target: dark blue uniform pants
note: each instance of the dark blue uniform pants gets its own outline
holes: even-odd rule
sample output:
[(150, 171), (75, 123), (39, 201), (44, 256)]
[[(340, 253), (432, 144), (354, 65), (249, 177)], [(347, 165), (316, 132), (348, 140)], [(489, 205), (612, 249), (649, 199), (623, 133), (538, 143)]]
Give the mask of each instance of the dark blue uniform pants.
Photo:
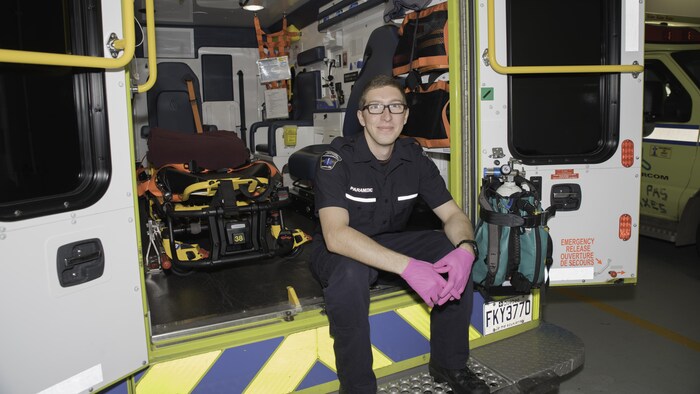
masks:
[[(369, 287), (377, 281), (378, 270), (349, 258), (329, 252), (321, 240), (317, 239), (314, 243), (311, 266), (312, 271), (323, 287), (327, 313), (330, 324), (330, 332), (334, 339), (334, 348), (339, 379), (344, 392), (353, 393), (376, 393), (377, 387), (376, 379), (372, 369), (372, 361), (369, 319)], [(431, 361), (444, 368), (455, 369), (464, 368), (469, 357), (468, 332), (472, 308), (473, 286), (470, 280), (460, 301), (448, 301), (444, 306), (435, 306), (431, 312)], [(378, 243), (390, 249), (414, 258), (434, 263), (455, 248), (443, 232), (429, 230), (408, 232), (383, 234), (372, 238)]]

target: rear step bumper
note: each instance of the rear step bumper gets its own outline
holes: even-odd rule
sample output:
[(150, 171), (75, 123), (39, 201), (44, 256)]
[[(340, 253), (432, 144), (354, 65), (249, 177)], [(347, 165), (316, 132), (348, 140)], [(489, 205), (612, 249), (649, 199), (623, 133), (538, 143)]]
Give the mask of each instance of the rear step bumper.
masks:
[[(561, 378), (573, 372), (584, 364), (584, 345), (580, 338), (569, 331), (555, 325), (543, 322), (537, 328), (500, 341), (473, 349), (469, 363), (470, 368), (481, 376), (491, 387), (491, 392), (500, 394), (515, 393), (549, 393), (558, 388)], [(418, 387), (423, 392), (441, 393), (450, 391), (447, 386), (434, 382), (428, 373), (427, 365), (411, 370), (409, 375), (399, 378), (395, 375), (380, 379), (378, 394), (398, 392), (411, 392)]]

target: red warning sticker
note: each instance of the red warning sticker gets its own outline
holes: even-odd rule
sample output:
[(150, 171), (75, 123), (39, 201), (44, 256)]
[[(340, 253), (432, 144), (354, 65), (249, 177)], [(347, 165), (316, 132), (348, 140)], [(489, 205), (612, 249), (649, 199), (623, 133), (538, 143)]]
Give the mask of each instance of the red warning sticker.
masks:
[(579, 178), (579, 174), (573, 171), (575, 170), (572, 169), (558, 169), (551, 175), (551, 179), (577, 179)]

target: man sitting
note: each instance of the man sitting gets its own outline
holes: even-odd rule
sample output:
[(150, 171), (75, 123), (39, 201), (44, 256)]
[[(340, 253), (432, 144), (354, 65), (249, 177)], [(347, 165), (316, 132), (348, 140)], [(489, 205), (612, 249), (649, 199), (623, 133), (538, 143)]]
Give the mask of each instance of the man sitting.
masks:
[[(473, 286), (470, 280), (470, 270), (476, 254), (472, 224), (450, 195), (436, 166), (412, 138), (398, 138), (408, 118), (406, 98), (400, 85), (391, 77), (379, 75), (368, 83), (361, 97), (357, 116), (365, 131), (352, 138), (337, 137), (330, 146), (334, 149), (323, 154), (316, 172), (315, 201), (323, 233), (315, 235), (312, 256), (312, 271), (322, 285), (334, 344), (337, 370), (342, 393), (377, 393), (377, 381), (372, 369), (369, 317), (369, 286), (377, 280), (379, 270), (399, 274), (431, 308), (431, 357), (429, 372), (438, 381), (447, 382), (455, 393), (489, 393), (489, 387), (466, 367), (469, 356), (468, 332), (472, 308)], [(442, 222), (444, 231), (405, 231), (413, 206), (420, 195)]]

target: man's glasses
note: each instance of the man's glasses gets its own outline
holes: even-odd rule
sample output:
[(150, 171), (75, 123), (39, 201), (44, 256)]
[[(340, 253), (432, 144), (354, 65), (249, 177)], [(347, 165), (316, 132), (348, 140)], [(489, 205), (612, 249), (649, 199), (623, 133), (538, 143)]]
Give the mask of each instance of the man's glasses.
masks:
[(362, 107), (362, 110), (367, 110), (371, 114), (377, 115), (383, 113), (386, 107), (391, 114), (401, 114), (406, 111), (407, 105), (400, 103), (392, 103), (387, 105), (381, 104), (369, 104)]

